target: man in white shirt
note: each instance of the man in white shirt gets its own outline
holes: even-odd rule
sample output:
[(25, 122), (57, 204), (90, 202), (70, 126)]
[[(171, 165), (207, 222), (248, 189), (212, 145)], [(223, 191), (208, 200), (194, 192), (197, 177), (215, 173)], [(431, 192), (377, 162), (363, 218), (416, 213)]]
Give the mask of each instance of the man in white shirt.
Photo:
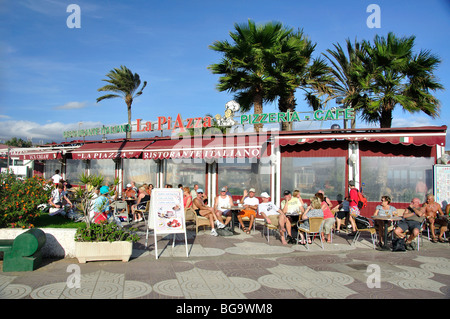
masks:
[(285, 221), (286, 217), (282, 210), (278, 208), (275, 204), (270, 201), (270, 195), (266, 192), (261, 193), (262, 202), (258, 206), (259, 213), (262, 215), (268, 224), (271, 224), (280, 228), (280, 235), (283, 245), (287, 244), (284, 234), (285, 232)]
[[(255, 188), (250, 188), (248, 194), (249, 196), (244, 199), (243, 204), (243, 208), (244, 208), (238, 215), (238, 219), (242, 227), (243, 231), (249, 234), (256, 216), (256, 212), (258, 208), (259, 202), (258, 198), (254, 197), (255, 192)], [(249, 228), (247, 230), (245, 227), (242, 220), (243, 217), (248, 217), (250, 220)]]
[(54, 185), (60, 184), (59, 183), (61, 179), (62, 181), (62, 176), (58, 174), (61, 172), (58, 170), (56, 170), (54, 175), (53, 175), (51, 179), (52, 179)]

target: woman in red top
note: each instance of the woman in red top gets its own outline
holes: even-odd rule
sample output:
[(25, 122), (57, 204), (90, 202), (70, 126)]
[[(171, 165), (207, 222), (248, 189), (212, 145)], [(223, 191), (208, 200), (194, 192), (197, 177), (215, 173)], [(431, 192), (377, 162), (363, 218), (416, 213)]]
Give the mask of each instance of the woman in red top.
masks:
[(192, 207), (192, 197), (190, 193), (190, 188), (188, 187), (183, 187), (183, 192), (184, 190), (183, 197), (184, 207), (185, 209), (188, 208)]

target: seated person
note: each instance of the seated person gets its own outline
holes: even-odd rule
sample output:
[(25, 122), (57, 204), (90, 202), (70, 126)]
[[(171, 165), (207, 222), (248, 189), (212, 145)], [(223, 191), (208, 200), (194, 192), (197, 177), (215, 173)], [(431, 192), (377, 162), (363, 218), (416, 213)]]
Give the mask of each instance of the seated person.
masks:
[[(376, 210), (375, 211), (374, 216), (394, 216), (395, 213), (396, 215), (396, 208), (390, 205), (391, 200), (389, 196), (382, 196), (381, 199), (381, 205), (376, 206)], [(378, 235), (380, 239), (380, 243), (382, 246), (386, 243), (381, 243), (381, 239), (384, 238), (384, 229), (385, 225), (384, 221), (380, 220), (375, 220), (378, 230)]]
[[(302, 222), (299, 227), (300, 229), (309, 230), (309, 223), (308, 218), (313, 217), (323, 217), (323, 214), (322, 205), (320, 201), (317, 197), (312, 197), (310, 200), (310, 206), (306, 209), (305, 213), (302, 214), (301, 219)], [(301, 238), (299, 242), (301, 244), (306, 244), (305, 238), (302, 231), (298, 231)], [(308, 237), (308, 245), (309, 243), (310, 245), (311, 241)]]
[(218, 228), (222, 228), (226, 226), (218, 220), (213, 207), (208, 207), (210, 206), (205, 205), (203, 195), (203, 189), (198, 188), (196, 192), (197, 196), (193, 201), (193, 207), (198, 216), (201, 216), (209, 219), (211, 228), (211, 235), (214, 236), (218, 236), (218, 232), (214, 229), (216, 224)]
[(127, 199), (135, 199), (137, 194), (135, 190), (132, 188), (132, 184), (127, 184), (126, 188), (124, 192), (124, 197)]
[(292, 231), (291, 233), (292, 225), (295, 224), (299, 219), (299, 217), (305, 210), (301, 202), (298, 197), (293, 197), (289, 190), (284, 190), (284, 199), (281, 203), (281, 208), (284, 213), (286, 217), (286, 229), (288, 234), (287, 238), (289, 243), (295, 243), (295, 239), (292, 236)]
[[(429, 225), (432, 238), (432, 242), (435, 243), (439, 240), (439, 242), (445, 242), (443, 236), (447, 230), (448, 222), (447, 218), (443, 212), (440, 204), (436, 203), (433, 194), (427, 195), (427, 200), (424, 205), (425, 213), (426, 218)], [(440, 225), (440, 230), (439, 237), (437, 240), (435, 233), (435, 224)]]
[(220, 191), (220, 195), (216, 196), (214, 206), (218, 220), (222, 220), (222, 216), (226, 217), (224, 225), (227, 226), (230, 222), (232, 218), (232, 215), (231, 208), (233, 205), (233, 201), (231, 196), (227, 195), (227, 190), (224, 186)]
[(280, 230), (280, 235), (283, 245), (287, 245), (287, 242), (284, 235), (285, 231), (285, 220), (286, 218), (282, 210), (278, 208), (275, 204), (270, 201), (270, 197), (268, 193), (264, 192), (261, 194), (262, 202), (258, 206), (259, 213), (263, 216), (267, 223), (278, 227)]
[(397, 226), (394, 231), (395, 235), (400, 238), (404, 238), (407, 230), (410, 232), (410, 236), (408, 238), (405, 242), (406, 249), (414, 250), (416, 245), (412, 242), (419, 234), (422, 222), (425, 218), (425, 212), (421, 205), (419, 198), (413, 198), (409, 206), (406, 210), (403, 215), (403, 219), (398, 222)]
[(71, 202), (64, 191), (64, 187), (62, 183), (58, 184), (57, 188), (52, 191), (51, 196), (51, 197), (48, 202), (53, 210), (48, 214), (51, 216), (59, 214), (65, 215), (64, 207), (65, 205), (69, 205), (72, 209), (72, 205), (73, 206)]
[(92, 222), (97, 223), (108, 220), (108, 215), (110, 211), (110, 201), (107, 196), (109, 192), (109, 190), (108, 186), (102, 186), (99, 191), (100, 194), (101, 195), (94, 199), (93, 204), (93, 208), (94, 216), (92, 220)]
[(348, 218), (349, 210), (349, 198), (347, 197), (346, 196), (344, 200), (334, 207), (332, 211), (336, 212), (335, 216), (336, 220), (336, 232), (339, 233), (341, 228), (341, 224), (342, 222), (345, 227), (346, 225), (346, 219)]
[(143, 215), (142, 213), (137, 211), (138, 210), (145, 210), (148, 202), (150, 201), (150, 196), (147, 192), (146, 188), (142, 185), (139, 189), (139, 195), (136, 204), (131, 206), (132, 210), (133, 220), (135, 222), (139, 222), (143, 220)]
[[(238, 219), (244, 232), (248, 233), (249, 235), (255, 218), (256, 216), (256, 212), (258, 208), (259, 202), (258, 198), (254, 197), (255, 192), (255, 188), (250, 188), (248, 192), (248, 197), (245, 197), (244, 201), (243, 202), (243, 207), (244, 209), (238, 213)], [(243, 217), (248, 217), (250, 220), (249, 227), (247, 230), (245, 227), (242, 218), (245, 218)]]

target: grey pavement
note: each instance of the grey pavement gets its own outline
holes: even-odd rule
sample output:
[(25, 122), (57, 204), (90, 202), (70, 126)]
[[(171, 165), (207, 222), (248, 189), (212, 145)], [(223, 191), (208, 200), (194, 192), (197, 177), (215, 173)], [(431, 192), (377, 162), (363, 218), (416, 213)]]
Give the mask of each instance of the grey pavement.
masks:
[(325, 243), (324, 251), (320, 246), (320, 241), (316, 238), (309, 251), (302, 245), (284, 245), (272, 235), (269, 242), (262, 234), (262, 225), (258, 224), (256, 230), (249, 235), (236, 228), (236, 235), (228, 237), (212, 237), (208, 229), (199, 231), (198, 235), (188, 227), (188, 258), (183, 235), (177, 235), (174, 248), (171, 236), (158, 236), (158, 259), (155, 258), (154, 236), (150, 233), (149, 246), (145, 247), (145, 225), (139, 224), (141, 240), (134, 244), (133, 255), (129, 262), (113, 261), (99, 261), (80, 264), (74, 257), (57, 260), (44, 259), (43, 265), (35, 271), (0, 273), (0, 299), (129, 299), (180, 300), (206, 299), (227, 300), (313, 299), (450, 299), (450, 243), (432, 243), (424, 236), (419, 251), (394, 252), (374, 250), (369, 235), (363, 234), (356, 245), (350, 245), (353, 238), (342, 232), (333, 237), (333, 243)]

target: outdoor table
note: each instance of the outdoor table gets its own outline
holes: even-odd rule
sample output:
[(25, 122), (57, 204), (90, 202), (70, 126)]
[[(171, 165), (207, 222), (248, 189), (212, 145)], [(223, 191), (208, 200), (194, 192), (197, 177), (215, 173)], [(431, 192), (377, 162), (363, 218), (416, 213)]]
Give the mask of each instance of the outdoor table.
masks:
[(129, 212), (131, 215), (132, 210), (131, 206), (135, 204), (136, 202), (136, 198), (127, 197), (129, 198), (125, 198), (125, 202), (126, 201), (129, 208)]
[(231, 206), (230, 210), (232, 214), (231, 225), (231, 230), (234, 234), (235, 221), (235, 217), (237, 217), (237, 215), (243, 208), (243, 206)]
[(371, 218), (374, 220), (379, 220), (384, 222), (383, 246), (380, 248), (383, 250), (389, 250), (388, 246), (387, 248), (387, 243), (388, 225), (389, 221), (397, 221), (402, 220), (402, 217), (398, 216), (380, 216), (376, 215), (378, 216), (372, 216)]

